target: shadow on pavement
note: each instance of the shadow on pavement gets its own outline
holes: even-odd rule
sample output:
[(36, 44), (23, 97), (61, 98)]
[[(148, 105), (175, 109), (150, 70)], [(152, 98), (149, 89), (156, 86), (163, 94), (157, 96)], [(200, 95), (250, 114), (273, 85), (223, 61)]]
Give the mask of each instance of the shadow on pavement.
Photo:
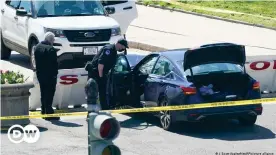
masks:
[(51, 123), (58, 126), (69, 127), (81, 127), (84, 125), (77, 124), (75, 123), (65, 122), (54, 120), (53, 120), (49, 122), (51, 122)]
[(149, 115), (144, 113), (139, 113), (137, 114), (127, 114), (125, 115), (130, 116), (130, 118), (124, 121), (121, 121), (120, 123), (121, 127), (126, 128), (134, 129), (138, 130), (142, 130), (147, 129), (147, 128), (153, 126), (157, 126), (153, 124), (150, 124), (148, 120), (146, 120), (146, 117)]
[[(48, 130), (48, 129), (43, 127), (37, 126), (36, 126), (39, 130), (40, 132), (44, 132)], [(6, 130), (1, 130), (1, 134), (7, 134), (8, 133), (8, 129), (4, 129)], [(13, 130), (16, 130), (14, 129), (21, 131), (19, 132), (23, 133), (23, 130), (19, 128), (14, 128)], [(10, 131), (12, 132), (12, 130)]]
[[(247, 127), (240, 125), (238, 121), (232, 120), (226, 121), (220, 120), (215, 121), (197, 122), (178, 122), (175, 128), (172, 132), (177, 134), (182, 135), (198, 138), (207, 139), (216, 139), (228, 141), (238, 141), (255, 140), (274, 139), (276, 138), (276, 134), (269, 129), (256, 124), (255, 126)], [(150, 114), (135, 114), (134, 116), (128, 115), (134, 120), (125, 120), (130, 124), (126, 125), (122, 125), (122, 127), (130, 127), (139, 126), (139, 122), (146, 122), (153, 125), (150, 126), (156, 126), (161, 127), (159, 120), (159, 118), (155, 117)]]
[(274, 139), (276, 138), (276, 134), (271, 131), (271, 130), (256, 124), (256, 125), (249, 127), (247, 127), (240, 125), (238, 121), (230, 120), (232, 121), (214, 121), (198, 123), (192, 123), (188, 122), (180, 123), (177, 129), (175, 129), (175, 133), (187, 136), (205, 139), (217, 139), (229, 141), (236, 141), (255, 140)]
[(18, 65), (25, 68), (30, 69), (31, 69), (30, 62), (30, 58), (27, 56), (13, 52), (12, 53), (10, 59), (8, 60), (9, 62), (14, 64), (17, 65)]

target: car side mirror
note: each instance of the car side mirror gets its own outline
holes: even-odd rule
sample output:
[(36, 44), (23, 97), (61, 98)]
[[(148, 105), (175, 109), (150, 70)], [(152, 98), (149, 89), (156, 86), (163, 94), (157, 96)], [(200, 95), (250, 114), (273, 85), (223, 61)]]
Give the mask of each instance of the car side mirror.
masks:
[(17, 9), (16, 11), (16, 15), (19, 16), (27, 16), (28, 14), (28, 12), (24, 9)]
[(106, 10), (108, 14), (114, 14), (115, 12), (115, 8), (113, 7), (106, 7), (105, 10)]

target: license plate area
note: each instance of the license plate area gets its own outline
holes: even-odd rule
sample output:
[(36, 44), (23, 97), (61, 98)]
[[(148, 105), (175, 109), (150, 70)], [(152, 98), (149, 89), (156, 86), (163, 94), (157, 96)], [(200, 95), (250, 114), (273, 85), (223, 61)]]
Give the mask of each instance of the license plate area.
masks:
[(98, 47), (83, 47), (83, 54), (86, 55), (96, 55), (98, 52)]

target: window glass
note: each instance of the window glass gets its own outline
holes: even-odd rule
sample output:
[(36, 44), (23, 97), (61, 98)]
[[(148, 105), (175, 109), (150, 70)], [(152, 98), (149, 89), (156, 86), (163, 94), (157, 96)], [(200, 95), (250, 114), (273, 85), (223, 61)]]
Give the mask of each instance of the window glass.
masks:
[(130, 71), (130, 69), (127, 61), (125, 57), (124, 56), (120, 56), (117, 60), (116, 65), (115, 63), (114, 71), (117, 72), (126, 72)]
[(157, 63), (156, 64), (155, 68), (153, 70), (153, 74), (159, 75), (161, 76), (165, 76), (171, 72), (172, 70), (173, 72), (174, 67), (172, 63), (167, 59), (163, 57), (160, 57)]
[(120, 4), (128, 2), (128, 0), (112, 1), (114, 0), (109, 1), (105, 0), (101, 0), (103, 6), (113, 5)]
[[(228, 63), (213, 63), (209, 64), (206, 64), (200, 65), (193, 67), (192, 68), (193, 73), (194, 75), (203, 74), (208, 74), (206, 73), (221, 71), (226, 73), (233, 72), (242, 72), (243, 70), (241, 66), (236, 64)], [(183, 68), (183, 61), (179, 61), (178, 64), (178, 65), (182, 65), (179, 67)], [(185, 71), (186, 75), (191, 75), (190, 70), (187, 70)]]
[(38, 1), (33, 1), (37, 16), (40, 17), (45, 17), (49, 16), (53, 17), (58, 16), (86, 16), (101, 15), (105, 15), (105, 12), (103, 7), (100, 1), (82, 0), (72, 0), (68, 1), (60, 0), (50, 0), (52, 1), (44, 0), (40, 0)]
[(19, 9), (24, 9), (28, 12), (31, 13), (31, 2), (29, 1), (21, 1), (19, 7)]
[(7, 0), (6, 3), (8, 5), (16, 9), (17, 8), (18, 8), (20, 1), (18, 0)]
[(157, 56), (153, 56), (155, 57), (152, 57), (142, 65), (140, 66), (139, 71), (143, 73), (144, 74), (151, 74), (151, 72), (158, 57)]

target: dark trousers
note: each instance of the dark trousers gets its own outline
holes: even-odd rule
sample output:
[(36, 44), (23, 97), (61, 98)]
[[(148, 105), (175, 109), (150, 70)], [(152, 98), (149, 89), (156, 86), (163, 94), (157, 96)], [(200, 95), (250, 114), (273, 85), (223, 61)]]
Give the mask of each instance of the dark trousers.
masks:
[(53, 108), (52, 107), (53, 100), (56, 89), (57, 78), (55, 77), (43, 77), (43, 78), (38, 76), (38, 80), (40, 85), (41, 99), (41, 105), (42, 103), (41, 109), (41, 113), (44, 114), (53, 114), (54, 112)]
[(97, 77), (99, 76), (93, 76), (93, 75), (89, 78), (93, 78), (96, 82), (98, 86), (99, 96), (99, 98), (102, 110), (109, 110), (109, 107), (107, 103), (106, 96), (106, 90), (107, 78), (106, 80), (105, 76), (102, 78)]
[(98, 85), (99, 94), (99, 98), (102, 109), (103, 110), (108, 110), (109, 108), (108, 103), (107, 105), (106, 94), (107, 79), (105, 78), (97, 78), (95, 79)]

